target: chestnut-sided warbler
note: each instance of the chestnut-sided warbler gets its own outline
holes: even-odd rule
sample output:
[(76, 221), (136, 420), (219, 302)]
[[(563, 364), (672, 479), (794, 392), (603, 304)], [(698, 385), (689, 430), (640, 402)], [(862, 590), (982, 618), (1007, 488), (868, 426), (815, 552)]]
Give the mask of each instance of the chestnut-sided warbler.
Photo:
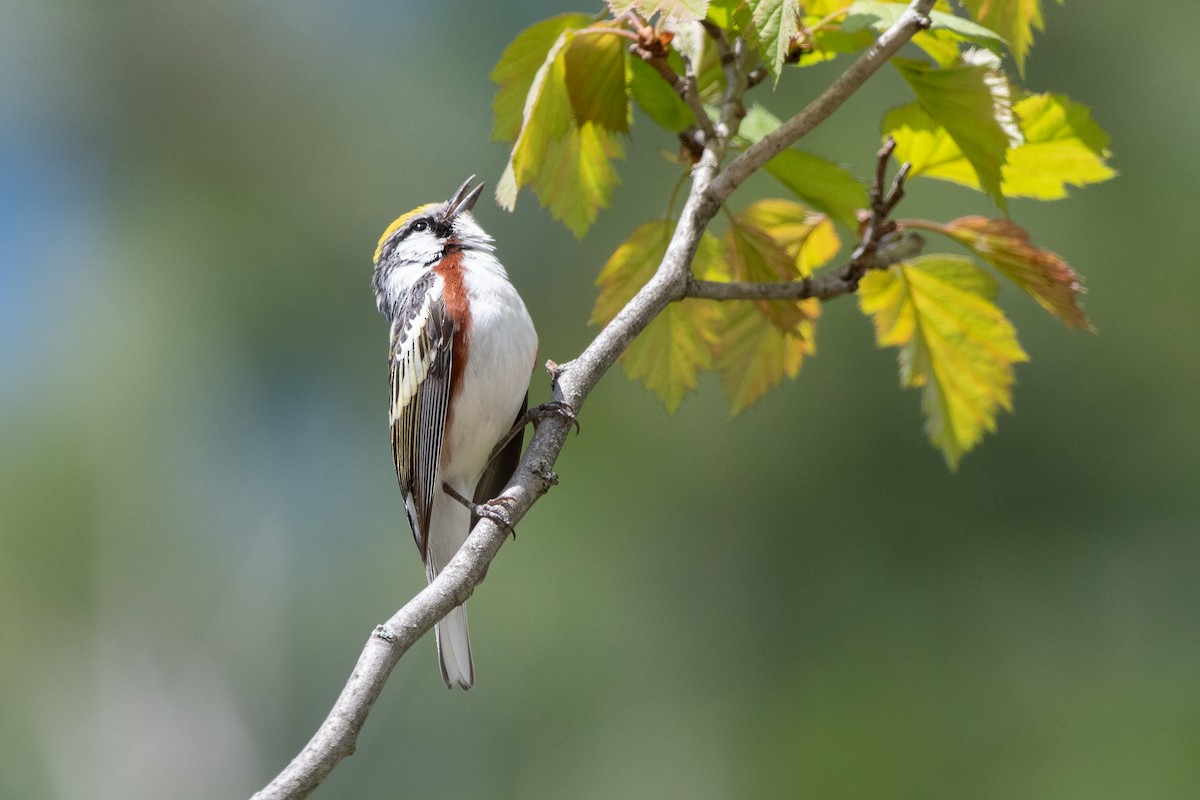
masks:
[[(380, 312), (390, 320), (390, 427), (395, 465), (407, 516), (430, 582), (461, 547), (477, 518), (467, 506), (448, 493), (448, 489), (479, 507), (496, 496), (511, 477), (519, 458), (522, 438), (518, 432), (493, 459), (491, 454), (525, 412), (529, 380), (537, 357), (537, 336), (526, 307), (493, 252), (493, 239), (482, 230), (470, 212), (484, 185), (471, 189), (472, 175), (447, 202), (424, 205), (399, 217), (384, 231), (375, 253), (372, 284)], [(474, 678), (465, 607), (459, 606), (434, 627), (442, 675), (447, 687), (471, 688)]]

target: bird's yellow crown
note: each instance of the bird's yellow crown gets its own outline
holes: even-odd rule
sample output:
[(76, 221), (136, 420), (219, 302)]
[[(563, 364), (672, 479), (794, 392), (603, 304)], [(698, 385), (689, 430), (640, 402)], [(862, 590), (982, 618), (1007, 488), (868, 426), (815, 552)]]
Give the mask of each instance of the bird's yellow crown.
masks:
[(375, 263), (379, 260), (384, 244), (393, 233), (394, 233), (408, 221), (414, 217), (426, 213), (438, 205), (438, 203), (431, 203), (423, 205), (404, 214), (399, 217), (390, 224), (383, 233), (378, 243), (374, 256)]

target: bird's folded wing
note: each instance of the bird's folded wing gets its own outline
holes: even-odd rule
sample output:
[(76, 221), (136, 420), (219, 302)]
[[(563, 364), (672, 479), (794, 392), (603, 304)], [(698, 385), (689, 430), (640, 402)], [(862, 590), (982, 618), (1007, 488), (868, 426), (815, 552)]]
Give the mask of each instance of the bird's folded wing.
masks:
[[(493, 455), (474, 491), (473, 502), (477, 505), (481, 505), (498, 496), (515, 473), (521, 454), (524, 432), (523, 428), (516, 431), (504, 447)], [(528, 408), (528, 393), (526, 393), (513, 425), (520, 423)], [(472, 530), (480, 518), (472, 513), (471, 524)]]
[(390, 366), (391, 408), (391, 436), (396, 470), (413, 534), (423, 560), (427, 560), (427, 540), (430, 517), (440, 478), (438, 474), (451, 385), (454, 325), (447, 316), (438, 280), (433, 273), (429, 273), (414, 285), (393, 321)]

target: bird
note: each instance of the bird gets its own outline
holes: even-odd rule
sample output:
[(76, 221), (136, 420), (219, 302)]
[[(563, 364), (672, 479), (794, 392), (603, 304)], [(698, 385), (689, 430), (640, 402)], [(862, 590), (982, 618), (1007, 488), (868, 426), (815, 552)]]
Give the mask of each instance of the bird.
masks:
[[(426, 204), (400, 216), (386, 228), (376, 248), (372, 284), (378, 309), (390, 322), (389, 366), (391, 443), (396, 471), (408, 521), (430, 582), (460, 548), (479, 517), (512, 477), (519, 459), (523, 437), (519, 423), (527, 411), (529, 383), (538, 355), (538, 338), (528, 310), (494, 252), (494, 240), (478, 225), (471, 212), (484, 187), (471, 175), (446, 202)], [(434, 627), (442, 678), (447, 687), (471, 688), (475, 680), (465, 606), (458, 606)]]

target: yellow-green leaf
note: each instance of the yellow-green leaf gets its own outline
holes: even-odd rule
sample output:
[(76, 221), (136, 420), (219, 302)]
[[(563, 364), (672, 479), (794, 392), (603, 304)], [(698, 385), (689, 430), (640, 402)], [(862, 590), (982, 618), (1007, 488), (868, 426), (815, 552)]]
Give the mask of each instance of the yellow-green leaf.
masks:
[[(714, 362), (732, 415), (736, 416), (754, 404), (770, 389), (777, 385), (784, 376), (795, 379), (805, 357), (815, 353), (814, 319), (804, 318), (791, 331), (783, 331), (765, 319), (751, 303), (744, 301), (729, 301), (719, 305), (721, 316), (716, 337)], [(819, 302), (806, 300), (803, 310), (819, 313)]]
[(1107, 165), (1109, 136), (1092, 120), (1088, 107), (1072, 101), (1064, 95), (1036, 94), (1024, 98), (1014, 106), (1026, 141), (1010, 153), (1004, 172), (1003, 190), (1010, 196), (1023, 196), (1044, 199), (1057, 199), (1067, 196), (1066, 185), (1081, 186), (1111, 179), (1116, 173)]
[(982, 189), (1003, 207), (1004, 199), (1001, 193), (1001, 170), (1006, 158), (1006, 152), (1019, 134), (1015, 127), (1007, 83), (991, 64), (964, 64), (938, 69), (924, 62), (895, 58), (891, 62), (912, 89), (922, 110), (949, 134), (975, 171)]
[(1017, 341), (1014, 328), (994, 302), (996, 281), (969, 259), (935, 254), (895, 265), (887, 270), (868, 273), (859, 285), (861, 310), (873, 317), (878, 345), (899, 348), (901, 386), (921, 388), (927, 434), (954, 470), (963, 455), (977, 444), (985, 432), (994, 431), (999, 409), (1010, 410), (1014, 364), (1029, 359)]
[(608, 205), (614, 188), (620, 181), (610, 159), (624, 157), (623, 147), (619, 138), (598, 125), (586, 123), (581, 126), (571, 128), (565, 137), (553, 143), (547, 148), (544, 160), (537, 172), (534, 190), (543, 206), (547, 207), (554, 218), (563, 222), (577, 237), (582, 238), (597, 216), (599, 209)]
[(885, 136), (889, 135), (897, 141), (894, 156), (898, 162), (911, 164), (909, 177), (923, 176), (951, 181), (977, 189), (981, 189), (977, 174), (949, 133), (922, 110), (918, 103), (915, 102), (889, 110), (884, 118), (882, 128)]
[[(509, 161), (496, 188), (496, 201), (510, 212), (514, 208), (519, 188), (531, 183), (542, 205), (548, 207), (552, 215), (565, 224), (580, 238), (596, 218), (599, 208), (607, 206), (618, 179), (610, 163), (611, 158), (624, 158), (621, 143), (608, 128), (591, 120), (577, 121), (567, 78), (568, 54), (575, 43), (576, 30), (564, 29), (544, 55), (542, 63), (530, 82), (520, 129), (512, 148)], [(608, 75), (625, 87), (623, 61), (619, 76)], [(601, 105), (585, 105), (587, 113), (600, 113)], [(599, 58), (592, 53), (576, 65), (595, 62)], [(603, 39), (603, 35), (584, 37)]]
[(993, 266), (1036, 299), (1039, 304), (1071, 327), (1083, 330), (1094, 330), (1079, 302), (1079, 297), (1083, 290), (1079, 276), (1058, 254), (1033, 246), (1025, 229), (1006, 219), (991, 219), (969, 215), (944, 224), (922, 224), (926, 229), (938, 231), (956, 240)]
[[(1001, 190), (1006, 197), (1028, 197), (1045, 200), (1059, 199), (1066, 196), (1068, 186), (1081, 186), (1110, 179), (1116, 174), (1108, 165), (1108, 136), (1092, 119), (1088, 108), (1062, 95), (1037, 94), (1025, 97), (1013, 106), (1024, 136), (1024, 142), (1009, 152), (1002, 173)], [(897, 142), (896, 159), (912, 163), (911, 176), (921, 175), (947, 180), (978, 189), (978, 178), (952, 138), (914, 103), (889, 111), (882, 126)]]
[[(767, 233), (749, 224), (743, 216), (738, 215), (724, 237), (725, 254), (735, 280), (753, 282), (775, 282), (796, 280), (801, 277), (797, 264), (791, 255)], [(804, 314), (798, 302), (790, 300), (753, 302), (763, 316), (782, 331), (792, 331), (803, 318)]]
[(699, 372), (712, 367), (712, 346), (715, 339), (714, 326), (715, 310), (710, 303), (691, 298), (669, 304), (628, 347), (622, 358), (623, 368), (628, 378), (642, 382), (648, 390), (657, 396), (669, 413), (674, 413), (680, 406), (684, 397), (696, 388)]
[(536, 75), (546, 62), (547, 55), (564, 31), (586, 27), (592, 22), (592, 18), (583, 14), (572, 13), (560, 15), (537, 23), (519, 34), (505, 50), (489, 77), (499, 86), (493, 103), (494, 119), (492, 138), (501, 141), (514, 141), (521, 131), (528, 95)]
[[(745, 301), (729, 301), (720, 304), (717, 340), (714, 346), (714, 361), (732, 414), (737, 415), (752, 405), (786, 376), (795, 378), (805, 357), (815, 352), (815, 320), (820, 316), (820, 303), (814, 299), (795, 303), (774, 303), (792, 325), (785, 330), (772, 318), (764, 315), (761, 304)], [(783, 199), (766, 199), (753, 204), (737, 216), (735, 225), (750, 233), (752, 240), (768, 239), (792, 261), (791, 279), (808, 275), (831, 259), (841, 249), (835, 228), (826, 216), (814, 213), (800, 204)], [(727, 264), (725, 274), (710, 275), (711, 280), (751, 279), (752, 272), (746, 270), (744, 263), (732, 258)], [(762, 270), (760, 279), (779, 280), (777, 272)]]
[(563, 53), (570, 38), (570, 31), (562, 31), (546, 53), (530, 84), (523, 111), (522, 124), (514, 142), (509, 161), (496, 189), (496, 199), (500, 205), (510, 211), (514, 208), (519, 187), (529, 182), (536, 176), (546, 160), (547, 150), (570, 131), (574, 123), (565, 78), (565, 60)]
[[(640, 381), (659, 398), (669, 412), (677, 410), (684, 396), (696, 387), (699, 371), (712, 368), (712, 349), (716, 336), (717, 312), (714, 303), (691, 299), (672, 303), (643, 330), (622, 355), (623, 368), (628, 378)], [(657, 270), (674, 227), (674, 221), (666, 220), (642, 224), (614, 253), (600, 273), (597, 283), (601, 290), (590, 320), (595, 324), (605, 324), (615, 316)], [(694, 272), (703, 275), (712, 273), (720, 259), (720, 248), (716, 238), (706, 233), (701, 239), (693, 263)]]
[(975, 20), (1006, 38), (1009, 43), (1020, 73), (1024, 75), (1025, 60), (1032, 45), (1034, 28), (1039, 31), (1045, 29), (1041, 7), (1041, 0), (965, 0), (965, 6)]
[(825, 265), (840, 251), (841, 244), (835, 228), (827, 216), (814, 213), (799, 203), (781, 199), (765, 199), (755, 203), (739, 214), (740, 221), (767, 234), (793, 259), (798, 274), (802, 277), (811, 275), (813, 271)]
[(616, 33), (593, 32), (574, 34), (565, 52), (566, 84), (576, 122), (581, 125), (591, 122), (610, 131), (627, 132), (629, 127), (630, 104), (626, 65), (627, 58), (626, 39)]
[[(624, 365), (627, 376), (641, 380), (659, 398), (670, 413), (676, 411), (685, 394), (695, 389), (700, 369), (712, 369), (712, 353), (719, 316), (716, 304), (708, 301), (685, 299), (670, 304), (627, 349)], [(706, 231), (701, 237), (693, 257), (692, 273), (709, 280), (725, 270), (719, 239)], [(643, 373), (642, 364), (659, 364), (657, 371)], [(656, 346), (656, 339), (669, 343), (669, 347)]]
[(589, 320), (592, 325), (606, 325), (648, 281), (658, 267), (674, 228), (674, 220), (660, 220), (642, 224), (615, 250), (597, 277), (595, 285), (600, 289)]

